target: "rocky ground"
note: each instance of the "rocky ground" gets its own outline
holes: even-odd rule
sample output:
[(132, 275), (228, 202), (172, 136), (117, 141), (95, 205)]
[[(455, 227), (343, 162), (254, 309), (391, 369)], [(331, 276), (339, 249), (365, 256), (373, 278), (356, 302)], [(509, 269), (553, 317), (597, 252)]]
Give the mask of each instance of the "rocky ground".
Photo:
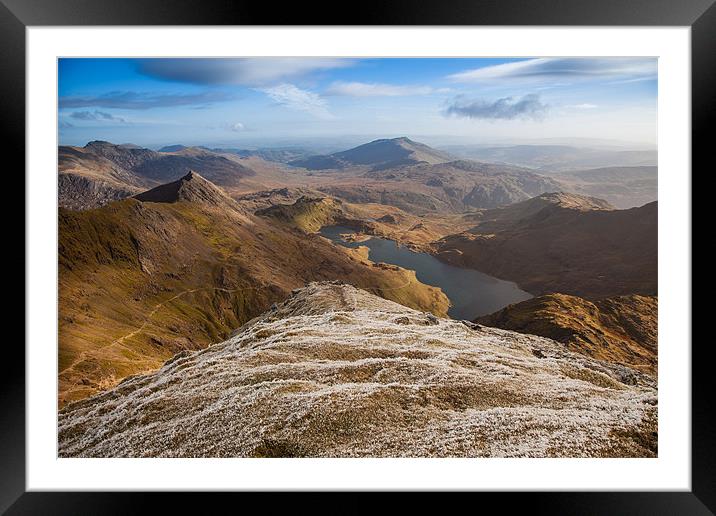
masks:
[(67, 406), (59, 415), (59, 456), (64, 457), (357, 457), (422, 456), (441, 457), (651, 457), (657, 454), (657, 391), (654, 379), (637, 371), (568, 351), (564, 345), (546, 338), (480, 326), (469, 322), (444, 319), (405, 307), (344, 284), (322, 282), (294, 291), (286, 301), (245, 324), (230, 339), (201, 351), (179, 353), (153, 374), (129, 377), (113, 389)]

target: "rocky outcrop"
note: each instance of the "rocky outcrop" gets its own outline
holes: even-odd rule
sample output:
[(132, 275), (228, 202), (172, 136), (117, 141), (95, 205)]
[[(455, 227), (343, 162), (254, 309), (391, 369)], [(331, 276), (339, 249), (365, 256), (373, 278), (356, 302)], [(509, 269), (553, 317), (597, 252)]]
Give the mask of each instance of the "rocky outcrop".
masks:
[(655, 375), (657, 367), (657, 338), (658, 316), (657, 297), (633, 295), (602, 299), (591, 302), (583, 298), (561, 294), (550, 294), (514, 304), (492, 314), (479, 318), (476, 322), (487, 325), (551, 338), (566, 345), (568, 349), (599, 359), (623, 364)]
[(68, 406), (59, 415), (59, 456), (64, 457), (378, 457), (404, 456), (531, 457), (652, 457), (657, 454), (656, 413), (657, 393), (654, 380), (638, 371), (572, 353), (553, 340), (433, 316), (390, 302), (348, 285), (323, 282), (295, 290), (287, 300), (245, 324), (230, 339), (198, 352), (184, 352), (171, 359), (156, 373), (126, 379), (114, 389)]
[(138, 200), (146, 202), (173, 203), (182, 201), (199, 203), (209, 205), (215, 207), (221, 207), (239, 209), (235, 201), (226, 195), (223, 191), (194, 171), (189, 171), (186, 175), (176, 181), (159, 186), (140, 194), (133, 196)]
[(122, 199), (164, 183), (177, 180), (193, 171), (198, 172), (211, 181), (223, 187), (236, 187), (243, 179), (256, 175), (253, 170), (224, 156), (203, 149), (188, 148), (173, 152), (157, 152), (131, 145), (117, 145), (103, 141), (93, 141), (82, 147), (60, 146), (58, 150), (58, 170), (59, 174), (58, 195), (59, 206), (75, 210), (99, 207), (110, 201)]
[(110, 202), (128, 197), (138, 192), (139, 188), (109, 180), (103, 180), (70, 173), (60, 173), (58, 177), (58, 205), (61, 207), (76, 210), (90, 209), (102, 206)]

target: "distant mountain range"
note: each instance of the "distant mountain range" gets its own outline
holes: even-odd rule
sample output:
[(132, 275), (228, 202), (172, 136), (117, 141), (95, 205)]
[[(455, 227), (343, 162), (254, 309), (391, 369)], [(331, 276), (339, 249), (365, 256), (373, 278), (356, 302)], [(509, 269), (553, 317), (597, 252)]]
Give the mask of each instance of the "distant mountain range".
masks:
[(59, 206), (75, 209), (83, 209), (100, 206), (110, 201), (133, 195), (153, 186), (178, 179), (193, 169), (217, 184), (224, 186), (234, 186), (243, 179), (256, 175), (252, 169), (218, 154), (196, 147), (180, 149), (174, 152), (158, 152), (130, 145), (116, 145), (102, 141), (93, 141), (82, 147), (58, 147), (59, 175)]
[(423, 162), (432, 164), (446, 162), (452, 159), (449, 154), (439, 151), (421, 143), (415, 142), (405, 137), (390, 139), (380, 139), (348, 150), (326, 155), (320, 155), (298, 160), (290, 161), (290, 165), (311, 170), (345, 169), (352, 167), (367, 167), (373, 170), (383, 170), (395, 167), (415, 164)]
[(564, 188), (557, 180), (535, 174), (523, 168), (466, 161), (452, 161), (438, 164), (419, 163), (387, 169), (373, 170), (358, 174), (344, 173), (335, 175), (332, 181), (316, 186), (319, 190), (355, 203), (376, 203), (392, 205), (414, 214), (423, 214), (428, 212), (457, 213), (469, 210), (493, 208), (528, 199), (546, 192), (560, 191)]
[(501, 163), (528, 167), (547, 172), (554, 172), (587, 169), (603, 167), (647, 166), (657, 166), (657, 150), (631, 150), (578, 147), (566, 145), (524, 145), (502, 146), (467, 145), (451, 145), (442, 147), (446, 152), (463, 158), (496, 163)]
[[(87, 209), (136, 194), (149, 188), (178, 179), (192, 169), (234, 195), (288, 185), (316, 190), (351, 202), (390, 205), (418, 215), (430, 212), (459, 213), (467, 210), (490, 209), (522, 201), (546, 192), (567, 191), (606, 199), (619, 208), (638, 207), (657, 198), (657, 167), (612, 167), (587, 170), (551, 170), (459, 159), (421, 143), (403, 137), (378, 140), (333, 154), (294, 159), (307, 151), (293, 148), (246, 150), (171, 145), (155, 151), (128, 144), (119, 145), (98, 141), (88, 143), (85, 147), (59, 147), (59, 206), (75, 209)], [(538, 154), (548, 147), (554, 157), (573, 148), (564, 146), (519, 146)]]
[[(243, 158), (256, 157), (272, 162), (287, 163), (291, 161), (308, 157), (312, 155), (311, 151), (303, 148), (291, 147), (262, 148), (252, 149), (246, 149), (230, 147), (228, 148), (211, 148), (201, 146), (197, 147), (208, 151), (223, 154), (233, 154)], [(169, 145), (159, 149), (159, 152), (177, 152), (189, 148), (183, 145)]]
[(598, 197), (606, 200), (618, 208), (624, 209), (641, 206), (658, 199), (658, 168), (654, 166), (639, 166), (637, 167), (612, 167), (563, 172), (551, 175), (563, 185), (566, 190), (580, 194)]

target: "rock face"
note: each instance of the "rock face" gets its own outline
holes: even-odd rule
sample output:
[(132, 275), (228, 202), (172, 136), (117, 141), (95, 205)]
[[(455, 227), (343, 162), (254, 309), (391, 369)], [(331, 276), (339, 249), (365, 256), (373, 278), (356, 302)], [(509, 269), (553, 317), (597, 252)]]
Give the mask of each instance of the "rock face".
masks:
[(134, 187), (109, 180), (96, 179), (70, 173), (60, 173), (58, 177), (58, 204), (62, 207), (75, 210), (87, 209), (102, 206), (110, 202), (128, 197), (139, 191), (139, 187)]
[(63, 457), (385, 457), (394, 456), (549, 457), (650, 457), (656, 455), (656, 385), (650, 377), (630, 369), (572, 353), (554, 340), (439, 318), (390, 302), (348, 285), (323, 282), (295, 290), (287, 300), (240, 328), (229, 340), (195, 353), (179, 353), (154, 374), (130, 377), (110, 391), (67, 406), (59, 415), (59, 455)]
[(487, 325), (551, 338), (567, 345), (568, 349), (599, 359), (620, 363), (656, 375), (657, 363), (657, 338), (658, 316), (657, 297), (633, 295), (602, 299), (591, 302), (579, 297), (560, 294), (550, 294), (511, 305), (495, 313), (479, 318), (475, 322)]

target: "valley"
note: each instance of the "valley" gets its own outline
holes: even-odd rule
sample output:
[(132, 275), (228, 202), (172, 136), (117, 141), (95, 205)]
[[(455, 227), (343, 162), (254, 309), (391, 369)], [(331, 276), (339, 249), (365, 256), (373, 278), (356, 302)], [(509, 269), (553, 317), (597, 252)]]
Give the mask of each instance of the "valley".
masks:
[[(662, 316), (675, 306), (674, 288), (659, 293), (659, 273), (689, 272), (672, 258), (688, 251), (675, 236), (684, 220), (672, 201), (687, 186), (689, 170), (659, 166), (659, 67), (656, 57), (467, 57), (427, 57), (344, 55), (333, 56), (171, 57), (58, 57), (55, 113), (43, 113), (57, 124), (57, 168), (29, 167), (31, 249), (56, 242), (58, 255), (30, 256), (30, 314), (28, 353), (33, 374), (37, 360), (56, 360), (56, 367), (34, 393), (57, 403), (56, 413), (41, 415), (56, 422), (56, 446), (43, 447), (56, 458), (659, 458), (659, 422), (659, 387), (671, 400), (675, 383), (658, 380), (680, 364), (673, 353), (688, 353), (688, 326), (659, 328), (659, 295), (665, 296)], [(220, 485), (236, 489), (280, 482), (291, 489), (316, 486), (316, 475), (223, 475)], [(395, 482), (410, 489), (417, 475), (371, 475), (375, 462), (359, 478), (370, 484)], [(124, 478), (139, 486), (168, 481), (138, 462)], [(57, 228), (35, 206), (56, 184)], [(454, 485), (480, 489), (486, 480), (454, 471)], [(34, 313), (56, 299), (57, 311), (49, 322)], [(662, 206), (660, 229), (659, 174), (671, 179)], [(427, 474), (418, 483), (447, 485), (448, 477)], [(176, 466), (187, 487), (195, 483), (191, 469)], [(532, 487), (550, 488), (556, 479), (542, 475)], [(659, 262), (659, 249), (668, 244), (669, 260)], [(57, 286), (42, 279), (56, 270)], [(587, 485), (585, 476), (573, 478), (573, 486)], [(671, 359), (660, 364), (659, 347)], [(47, 158), (31, 153), (32, 164)]]
[(417, 279), (423, 283), (441, 288), (452, 304), (446, 313), (454, 319), (471, 320), (482, 315), (487, 315), (508, 305), (529, 299), (531, 295), (519, 289), (514, 283), (497, 279), (473, 269), (457, 267), (441, 262), (428, 253), (415, 252), (392, 241), (377, 237), (357, 238), (350, 228), (338, 226), (328, 226), (321, 229), (320, 234), (341, 245), (352, 248), (368, 247), (369, 251), (368, 257), (373, 261), (393, 264), (416, 272)]
[[(82, 400), (119, 388), (162, 368), (174, 356), (185, 356), (231, 338), (311, 282), (346, 282), (360, 291), (337, 289), (348, 297), (369, 293), (439, 321), (451, 319), (544, 337), (569, 352), (625, 367), (647, 376), (656, 374), (656, 202), (622, 210), (605, 200), (576, 192), (591, 192), (619, 176), (619, 171), (541, 174), (525, 167), (463, 160), (405, 138), (377, 141), (339, 154), (295, 158), (296, 152), (270, 153), (174, 146), (158, 151), (92, 141), (84, 147), (60, 148), (59, 189), (59, 406), (80, 410)], [(639, 169), (630, 174), (640, 186), (620, 182), (634, 197), (652, 195), (638, 183), (656, 173)], [(274, 454), (266, 444), (244, 454)]]
[(60, 286), (59, 349), (60, 404), (90, 395), (136, 373), (154, 369), (173, 354), (184, 349), (198, 349), (216, 341), (308, 281), (327, 279), (345, 280), (403, 304), (445, 316), (449, 301), (439, 289), (421, 284), (412, 272), (398, 267), (372, 263), (358, 251), (339, 248), (320, 238), (254, 215), (195, 172), (175, 182), (130, 199), (110, 203), (100, 208), (80, 211), (59, 210), (59, 282)]

